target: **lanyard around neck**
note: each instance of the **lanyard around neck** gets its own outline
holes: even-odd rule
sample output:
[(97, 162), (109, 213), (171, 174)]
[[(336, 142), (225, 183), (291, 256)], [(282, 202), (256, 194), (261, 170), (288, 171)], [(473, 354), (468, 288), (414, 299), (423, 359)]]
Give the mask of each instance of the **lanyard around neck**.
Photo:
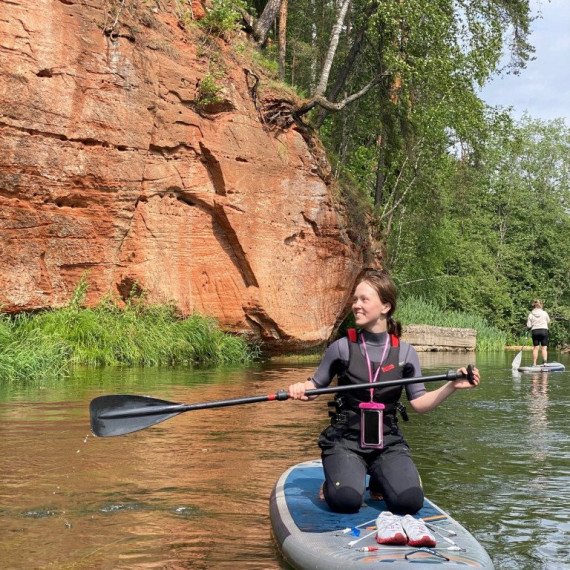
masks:
[[(366, 342), (364, 338), (364, 334), (362, 332), (360, 336), (364, 352), (368, 370), (368, 374), (369, 382), (372, 383), (376, 382), (381, 368), (387, 353), (388, 347), (390, 343), (390, 336), (388, 333), (387, 336), (386, 341), (378, 367), (374, 375), (372, 371), (372, 365), (367, 351)], [(373, 395), (374, 389), (370, 387), (370, 400), (373, 401)]]

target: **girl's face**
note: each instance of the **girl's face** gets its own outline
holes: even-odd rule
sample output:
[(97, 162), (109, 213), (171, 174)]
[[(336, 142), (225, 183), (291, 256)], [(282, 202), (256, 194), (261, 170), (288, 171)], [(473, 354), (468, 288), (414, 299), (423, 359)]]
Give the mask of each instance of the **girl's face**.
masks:
[(374, 288), (364, 281), (359, 283), (354, 292), (352, 305), (352, 309), (357, 327), (362, 328), (374, 333), (387, 331), (387, 316), (391, 308), (391, 305), (382, 301)]

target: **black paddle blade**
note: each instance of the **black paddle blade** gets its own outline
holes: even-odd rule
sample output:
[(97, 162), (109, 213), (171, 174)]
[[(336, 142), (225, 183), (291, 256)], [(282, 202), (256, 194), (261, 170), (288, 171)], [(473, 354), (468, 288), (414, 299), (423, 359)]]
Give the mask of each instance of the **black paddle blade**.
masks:
[(184, 405), (149, 397), (133, 395), (107, 395), (94, 398), (90, 404), (91, 429), (94, 435), (101, 437), (117, 436), (141, 430), (176, 416), (184, 410)]

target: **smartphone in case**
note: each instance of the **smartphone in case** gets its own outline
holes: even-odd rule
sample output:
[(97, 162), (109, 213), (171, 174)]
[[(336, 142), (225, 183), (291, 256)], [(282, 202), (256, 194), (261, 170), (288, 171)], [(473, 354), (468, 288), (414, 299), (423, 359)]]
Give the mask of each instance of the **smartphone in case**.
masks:
[(361, 438), (360, 445), (363, 448), (376, 448), (378, 449), (383, 447), (383, 416), (384, 404), (373, 402), (364, 402), (359, 404), (361, 416), (360, 433)]

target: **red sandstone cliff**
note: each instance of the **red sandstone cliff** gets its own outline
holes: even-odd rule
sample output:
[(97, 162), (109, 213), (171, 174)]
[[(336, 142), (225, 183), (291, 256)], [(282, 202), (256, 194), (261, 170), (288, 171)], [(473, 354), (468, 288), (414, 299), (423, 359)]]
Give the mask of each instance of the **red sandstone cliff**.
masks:
[(195, 311), (216, 317), (226, 330), (255, 333), (276, 348), (308, 346), (327, 339), (345, 304), (351, 286), (363, 262), (363, 251), (349, 238), (319, 163), (298, 129), (270, 130), (261, 122), (244, 68), (221, 41), (215, 46), (224, 101), (205, 113), (196, 106), (200, 81), (213, 67), (199, 33), (182, 29), (173, 11), (130, 2), (114, 26), (119, 0), (0, 0), (0, 309), (10, 312), (60, 306), (66, 303), (83, 274), (88, 278), (90, 304), (110, 293), (128, 294), (135, 281), (153, 302), (173, 301), (185, 314)]

